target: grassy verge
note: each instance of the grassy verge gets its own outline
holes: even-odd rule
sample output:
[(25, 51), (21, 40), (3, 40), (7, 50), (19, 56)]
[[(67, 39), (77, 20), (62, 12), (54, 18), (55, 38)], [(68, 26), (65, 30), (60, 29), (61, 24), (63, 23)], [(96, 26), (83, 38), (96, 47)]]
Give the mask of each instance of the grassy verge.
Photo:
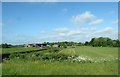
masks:
[(99, 63), (75, 63), (63, 62), (59, 62), (55, 61), (57, 62), (41, 61), (36, 61), (32, 62), (28, 61), (22, 62), (24, 61), (20, 62), (22, 61), (15, 62), (9, 61), (7, 63), (3, 63), (3, 75), (117, 75), (118, 73), (118, 69), (117, 71), (118, 65), (117, 67), (117, 62), (113, 62)]

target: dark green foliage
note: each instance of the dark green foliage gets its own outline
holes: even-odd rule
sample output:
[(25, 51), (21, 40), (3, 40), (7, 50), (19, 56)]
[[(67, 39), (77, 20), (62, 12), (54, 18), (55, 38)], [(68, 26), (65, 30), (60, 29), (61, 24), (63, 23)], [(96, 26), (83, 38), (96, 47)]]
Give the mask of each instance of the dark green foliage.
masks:
[(120, 41), (118, 40), (113, 40), (113, 47), (120, 47)]
[(5, 48), (9, 48), (13, 46), (10, 44), (4, 43), (6, 44), (1, 44), (0, 47)]
[(88, 42), (84, 44), (86, 45), (90, 45), (94, 47), (119, 47), (120, 46), (119, 42), (120, 44), (120, 41), (118, 40), (113, 40), (107, 37), (101, 37), (97, 38), (92, 38), (90, 42), (88, 44)]
[(85, 45), (83, 43), (79, 42), (80, 43), (74, 42), (70, 41), (72, 42), (63, 41), (65, 42), (53, 42), (51, 43), (47, 42), (43, 42), (45, 43), (52, 46), (52, 45), (57, 44), (64, 48), (67, 48), (67, 46), (80, 46)]
[(62, 47), (67, 48), (67, 46), (65, 45)]
[(44, 60), (48, 60), (52, 59), (52, 57), (50, 53), (49, 55), (47, 54), (40, 57), (42, 58), (40, 59)]
[(61, 54), (63, 53), (57, 53), (62, 49), (58, 48), (50, 48), (46, 50), (42, 51), (44, 52), (39, 51), (41, 52), (37, 51), (39, 52), (24, 53), (18, 53), (12, 54), (14, 53), (10, 54), (10, 55), (8, 59), (22, 60), (26, 61), (27, 60), (31, 61), (44, 60), (54, 61), (58, 61), (67, 60), (69, 56), (70, 55)]
[(24, 47), (24, 45), (13, 45), (5, 43), (4, 44), (0, 44), (0, 48), (9, 48), (20, 47)]
[(88, 46), (89, 44), (88, 40), (87, 42), (86, 40), (85, 45)]
[(56, 54), (52, 55), (52, 58), (58, 60), (67, 60), (68, 56), (69, 55), (61, 54)]

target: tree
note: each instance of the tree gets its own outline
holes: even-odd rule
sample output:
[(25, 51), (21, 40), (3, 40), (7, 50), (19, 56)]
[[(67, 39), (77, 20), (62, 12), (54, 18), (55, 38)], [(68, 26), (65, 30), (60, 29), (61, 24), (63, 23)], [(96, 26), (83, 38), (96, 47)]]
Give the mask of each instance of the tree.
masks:
[(94, 46), (95, 38), (94, 39), (93, 37), (89, 43), (90, 45)]
[(9, 48), (10, 44), (9, 46), (6, 42), (5, 44), (2, 44), (2, 48)]
[(108, 46), (113, 46), (113, 40), (109, 38), (108, 37), (106, 41), (107, 45)]
[(107, 37), (101, 37), (97, 38), (92, 38), (90, 42), (88, 43), (91, 45), (97, 47), (95, 46), (102, 47), (100, 46), (104, 47), (108, 46), (112, 47), (116, 47), (120, 46), (120, 41), (118, 40), (113, 40)]
[(86, 40), (85, 45), (88, 46), (89, 44), (88, 40), (87, 42)]
[(113, 40), (113, 47), (120, 47), (120, 41), (118, 40)]

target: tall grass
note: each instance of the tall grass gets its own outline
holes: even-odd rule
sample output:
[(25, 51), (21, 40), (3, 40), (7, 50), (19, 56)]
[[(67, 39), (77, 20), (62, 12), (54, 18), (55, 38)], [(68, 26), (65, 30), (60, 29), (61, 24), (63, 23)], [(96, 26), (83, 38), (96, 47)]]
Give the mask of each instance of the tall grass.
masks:
[(2, 74), (2, 63), (0, 63), (0, 77)]
[(3, 63), (3, 75), (12, 75), (10, 74), (15, 75), (117, 75), (118, 73), (118, 69), (117, 62), (113, 62), (99, 63), (81, 63), (83, 64), (78, 63), (62, 62), (57, 62), (59, 61), (54, 62), (44, 61), (32, 61), (34, 62), (28, 61), (24, 61), (26, 62), (20, 61), (15, 62), (9, 61), (7, 63)]

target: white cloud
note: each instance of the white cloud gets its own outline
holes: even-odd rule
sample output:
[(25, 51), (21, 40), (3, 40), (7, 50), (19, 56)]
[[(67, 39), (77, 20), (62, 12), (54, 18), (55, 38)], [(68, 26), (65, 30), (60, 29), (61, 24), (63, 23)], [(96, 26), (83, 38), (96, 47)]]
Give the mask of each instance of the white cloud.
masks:
[(98, 25), (102, 23), (103, 21), (103, 19), (96, 19), (96, 20), (89, 23), (91, 25)]
[(89, 23), (96, 17), (92, 14), (90, 13), (92, 12), (87, 11), (82, 14), (77, 15), (72, 17), (72, 21), (77, 24), (82, 24)]
[(95, 27), (91, 27), (90, 30), (95, 31), (96, 31), (97, 28)]
[[(79, 35), (83, 33), (82, 30), (83, 28), (79, 29), (74, 29), (62, 28), (58, 28), (54, 30), (57, 34), (57, 35), (64, 36), (70, 36)], [(84, 28), (84, 29), (85, 29), (86, 28)]]
[(117, 20), (112, 21), (113, 24), (120, 24), (120, 20), (117, 19)]
[(105, 29), (99, 30), (95, 33), (102, 34), (108, 34), (113, 32), (113, 28), (111, 27), (106, 27)]
[(79, 30), (73, 30), (68, 33), (69, 36), (80, 35), (82, 32)]
[(75, 16), (72, 16), (72, 21), (73, 23), (82, 25), (85, 24), (94, 25), (98, 25), (102, 23), (103, 21), (103, 19), (98, 19), (97, 16), (96, 16), (89, 11), (87, 11), (83, 13)]
[(64, 28), (54, 29), (58, 31), (56, 32), (55, 30), (55, 33), (53, 37), (46, 38), (50, 40), (51, 38), (51, 40), (60, 41), (65, 41), (63, 40), (72, 41), (83, 41), (81, 42), (85, 41), (89, 41), (91, 38), (96, 37), (108, 37), (112, 38), (117, 39), (118, 35), (117, 37), (117, 30), (115, 30), (111, 27), (107, 27), (103, 29), (96, 29), (98, 28), (91, 26), (93, 27), (87, 28), (89, 27), (78, 28), (80, 29), (76, 28), (78, 29), (73, 28), (75, 29)]
[(53, 31), (55, 31), (59, 33), (65, 33), (70, 31), (66, 28), (58, 28)]
[(95, 31), (96, 31), (96, 27), (92, 27), (90, 28), (82, 27), (84, 28), (81, 28), (77, 29), (79, 28), (75, 29), (61, 28), (59, 28), (54, 30), (57, 36), (60, 38), (62, 37), (63, 38), (67, 38), (65, 39), (71, 38), (75, 39), (79, 37), (80, 38), (81, 37), (85, 37), (92, 34), (94, 30)]
[(57, 30), (56, 34), (60, 39), (60, 37), (65, 38), (76, 38), (80, 37), (78, 38), (82, 37), (86, 37), (86, 38), (90, 37), (90, 38), (104, 35), (110, 35), (114, 37), (115, 35), (116, 37), (116, 33), (112, 27), (107, 27), (103, 29), (97, 29), (96, 27), (92, 27), (88, 28), (89, 27), (82, 27), (84, 28), (75, 29), (61, 28), (55, 30)]
[[(11, 43), (9, 41), (9, 39), (12, 39), (14, 37), (15, 38), (13, 42), (14, 43), (18, 44), (21, 43), (21, 44), (24, 43), (39, 43), (48, 41), (49, 42), (67, 41), (78, 41), (76, 42), (82, 41), (80, 42), (89, 41), (91, 38), (96, 37), (102, 37), (100, 36), (105, 37), (115, 38), (115, 40), (118, 36), (117, 35), (118, 31), (113, 29), (112, 27), (107, 27), (103, 29), (96, 29), (96, 27), (93, 27), (93, 26), (89, 28), (88, 27), (78, 28), (80, 29), (76, 28), (78, 29), (73, 28), (75, 29), (63, 28), (58, 28), (49, 32), (46, 32), (45, 35), (41, 35), (41, 34), (34, 36), (21, 35), (17, 36), (11, 36), (12, 37), (8, 39), (4, 38), (5, 39), (9, 42), (7, 43)], [(5, 36), (8, 38), (10, 36)]]
[(108, 37), (112, 39), (117, 39), (118, 37), (118, 33), (117, 35), (118, 31), (111, 27), (105, 27), (107, 28), (100, 29), (96, 29), (93, 31), (91, 30), (90, 32), (90, 30), (86, 33), (89, 33), (84, 36), (86, 36), (86, 40), (87, 38), (88, 40), (94, 37)]

